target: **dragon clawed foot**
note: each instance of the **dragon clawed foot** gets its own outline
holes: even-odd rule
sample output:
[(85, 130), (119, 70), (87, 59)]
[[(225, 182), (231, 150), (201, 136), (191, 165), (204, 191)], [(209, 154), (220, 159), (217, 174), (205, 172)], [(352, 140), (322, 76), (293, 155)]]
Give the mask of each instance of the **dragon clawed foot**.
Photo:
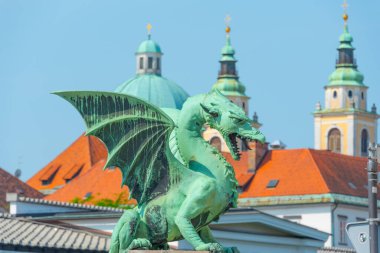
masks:
[(203, 244), (197, 247), (196, 248), (197, 251), (201, 251), (206, 250), (204, 251), (209, 251), (212, 253), (240, 253), (240, 251), (235, 247), (223, 247), (218, 243), (206, 243), (208, 244)]
[(196, 248), (197, 251), (209, 251), (213, 253), (223, 253), (225, 252), (223, 248), (220, 244), (216, 243), (206, 243), (208, 244), (203, 244), (197, 247)]
[(127, 253), (129, 250), (136, 249), (151, 249), (152, 247), (152, 245), (149, 240), (148, 240), (144, 238), (137, 238), (139, 239), (134, 239), (129, 246), (127, 250)]

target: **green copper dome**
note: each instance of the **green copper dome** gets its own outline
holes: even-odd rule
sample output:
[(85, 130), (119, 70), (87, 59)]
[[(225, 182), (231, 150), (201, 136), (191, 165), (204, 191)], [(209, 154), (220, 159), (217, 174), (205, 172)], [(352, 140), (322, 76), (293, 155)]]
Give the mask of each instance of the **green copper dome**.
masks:
[(148, 34), (148, 39), (142, 42), (139, 46), (136, 52), (136, 76), (122, 84), (114, 92), (124, 93), (138, 97), (161, 108), (170, 108), (181, 109), (183, 104), (189, 96), (181, 87), (174, 82), (167, 79), (161, 76), (162, 62), (161, 60), (162, 54), (159, 44), (150, 39), (152, 35)]
[(217, 89), (222, 92), (223, 95), (228, 96), (246, 96), (245, 93), (245, 87), (240, 81), (233, 78), (221, 78), (217, 80), (217, 81), (212, 87), (213, 90)]
[(364, 78), (363, 74), (360, 73), (357, 69), (350, 67), (339, 67), (330, 75), (329, 80), (329, 82), (328, 86), (345, 85), (347, 85), (364, 86), (363, 82)]
[(153, 74), (144, 74), (142, 75), (138, 75), (119, 86), (115, 91), (135, 96), (143, 99), (161, 108), (172, 108), (181, 109), (183, 104), (189, 96), (180, 86), (173, 82), (161, 76)]
[(150, 35), (147, 40), (143, 41), (139, 46), (136, 52), (136, 54), (147, 53), (158, 53), (162, 54), (161, 49), (159, 45), (159, 44), (154, 41), (150, 39)]

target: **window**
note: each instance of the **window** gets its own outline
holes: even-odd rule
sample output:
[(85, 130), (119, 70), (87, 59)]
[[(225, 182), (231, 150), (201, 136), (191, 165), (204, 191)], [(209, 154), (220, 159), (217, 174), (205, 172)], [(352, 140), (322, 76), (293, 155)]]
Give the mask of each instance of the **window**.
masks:
[(231, 75), (235, 75), (235, 64), (231, 62), (228, 62), (227, 69), (227, 74)]
[(87, 192), (83, 198), (84, 199), (88, 199), (92, 197), (92, 192)]
[(340, 131), (336, 128), (334, 128), (330, 130), (328, 134), (328, 149), (333, 152), (340, 153), (341, 151), (341, 136)]
[(364, 101), (364, 92), (361, 92), (361, 97)]
[(47, 185), (51, 184), (55, 177), (57, 173), (61, 166), (60, 164), (58, 167), (55, 167), (54, 165), (50, 167), (49, 168), (45, 173), (44, 173), (40, 179), (42, 184), (43, 185)]
[(333, 94), (333, 98), (337, 98), (337, 91), (334, 91)]
[(221, 68), (221, 74), (223, 75), (227, 73), (227, 65), (224, 63), (222, 63)]
[(352, 189), (356, 190), (357, 188), (355, 184), (351, 182), (348, 182), (349, 187)]
[(363, 129), (361, 133), (361, 155), (363, 156), (367, 156), (368, 154), (368, 144), (369, 146), (368, 137), (368, 131), (365, 129)]
[(76, 164), (64, 177), (65, 182), (68, 183), (74, 179), (75, 178), (79, 176), (84, 166), (84, 164), (78, 167)]
[(140, 57), (139, 60), (139, 68), (142, 69), (143, 69), (143, 59), (144, 61), (143, 57)]
[(352, 98), (352, 94), (353, 95), (351, 90), (349, 90), (348, 93), (349, 98)]
[(221, 151), (221, 144), (222, 146), (221, 141), (222, 140), (218, 137), (212, 137), (210, 140), (210, 144), (216, 148), (220, 151)]
[(245, 111), (245, 102), (242, 102), (242, 107)]
[(347, 216), (338, 215), (339, 231), (339, 244), (343, 245), (347, 245), (347, 237), (345, 227), (346, 229), (347, 221)]
[(152, 69), (153, 67), (153, 57), (148, 57), (148, 69)]
[(233, 62), (222, 62), (221, 67), (221, 69), (220, 74), (223, 75), (234, 75), (236, 74), (235, 67), (235, 63)]
[(266, 187), (267, 188), (275, 188), (278, 184), (279, 180), (270, 180)]
[(157, 58), (156, 61), (156, 66), (157, 70), (160, 70), (160, 58)]
[(337, 61), (341, 64), (345, 64), (347, 63), (349, 64), (354, 62), (353, 56), (353, 52), (352, 50), (348, 50), (340, 49), (339, 52), (339, 61)]

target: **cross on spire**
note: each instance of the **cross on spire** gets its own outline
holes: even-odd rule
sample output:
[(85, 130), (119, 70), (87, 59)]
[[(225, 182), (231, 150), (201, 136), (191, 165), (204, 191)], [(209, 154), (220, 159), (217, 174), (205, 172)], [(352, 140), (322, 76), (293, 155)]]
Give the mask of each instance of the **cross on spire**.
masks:
[(345, 25), (347, 25), (348, 16), (347, 12), (348, 4), (347, 5), (347, 0), (344, 0), (343, 4), (342, 5), (344, 11), (343, 18)]
[(347, 5), (347, 0), (344, 0), (344, 4), (343, 2), (342, 6), (344, 10), (344, 13), (347, 13), (348, 3)]
[(150, 40), (152, 26), (149, 22), (146, 27), (147, 31), (148, 37)]
[(229, 34), (231, 30), (230, 25), (231, 19), (230, 15), (226, 15), (225, 21), (226, 27), (226, 33)]

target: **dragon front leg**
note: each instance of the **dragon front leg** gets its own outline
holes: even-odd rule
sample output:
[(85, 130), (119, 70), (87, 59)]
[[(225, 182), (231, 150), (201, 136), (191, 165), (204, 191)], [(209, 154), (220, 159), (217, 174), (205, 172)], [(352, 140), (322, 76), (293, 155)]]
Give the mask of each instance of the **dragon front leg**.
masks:
[[(209, 227), (210, 226), (204, 226), (199, 232), (199, 234), (202, 240), (207, 243), (218, 243), (213, 236)], [(224, 253), (240, 253), (240, 251), (236, 248), (238, 247), (223, 247), (224, 251)]]
[(207, 220), (207, 216), (209, 215), (208, 207), (208, 203), (211, 203), (210, 199), (214, 198), (215, 194), (215, 185), (213, 181), (209, 180), (206, 182), (203, 181), (201, 185), (196, 184), (191, 188), (195, 189), (188, 192), (191, 192), (182, 204), (175, 218), (175, 222), (181, 233), (184, 238), (197, 250), (208, 250), (212, 252), (219, 253), (224, 253), (223, 247), (217, 243), (207, 243), (203, 241), (196, 230), (197, 227), (202, 227)]

